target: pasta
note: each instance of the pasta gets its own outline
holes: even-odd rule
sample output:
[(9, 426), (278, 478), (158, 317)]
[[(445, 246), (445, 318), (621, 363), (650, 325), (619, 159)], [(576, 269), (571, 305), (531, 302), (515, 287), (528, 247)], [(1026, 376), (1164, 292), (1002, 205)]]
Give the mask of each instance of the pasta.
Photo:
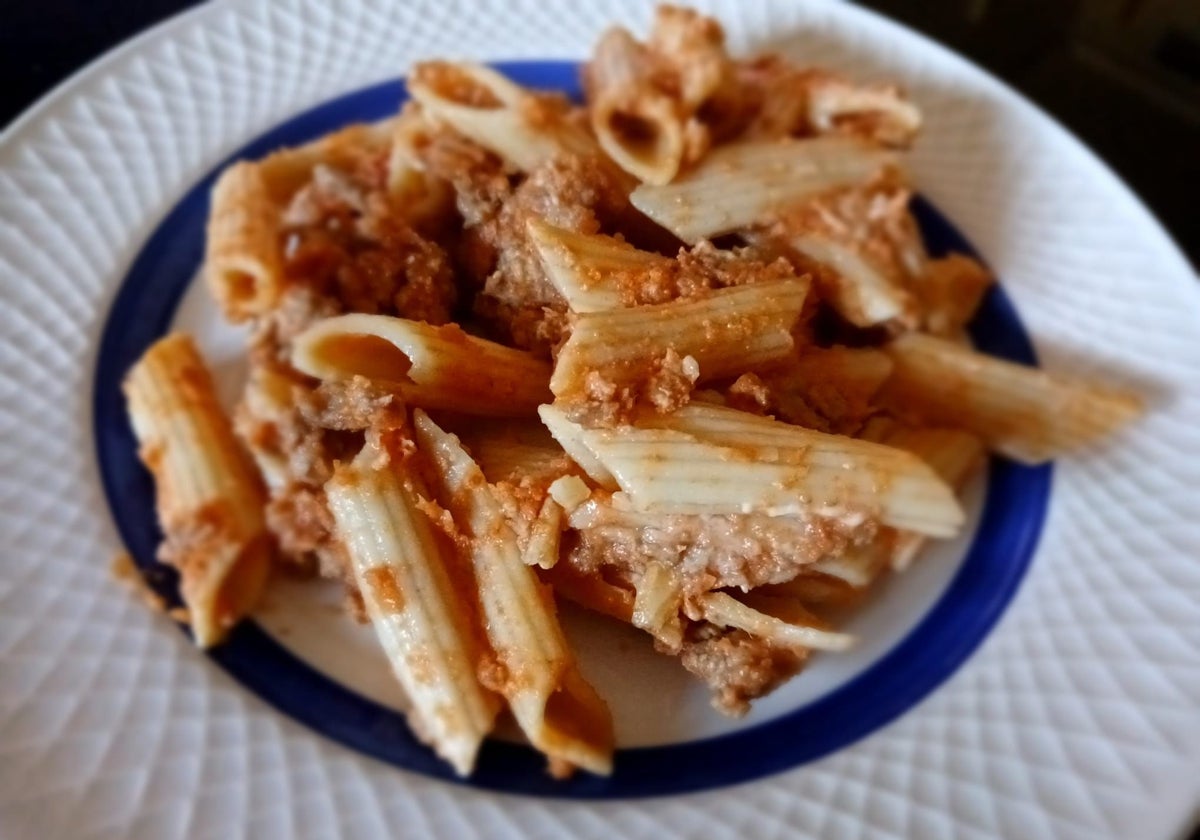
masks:
[(139, 456), (153, 474), (157, 489), (156, 506), (165, 538), (158, 556), (180, 570), (182, 595), (197, 645), (207, 648), (221, 641), (232, 626), (255, 606), (269, 571), (271, 541), (262, 516), (264, 497), (261, 481), (237, 443), (229, 421), (218, 401), (210, 374), (189, 337), (175, 333), (155, 343), (127, 375), (124, 386), (131, 423), (139, 444)]
[(714, 138), (728, 132), (737, 100), (734, 65), (724, 48), (724, 35), (719, 26), (693, 11), (665, 5), (657, 10), (654, 26), (647, 43), (641, 45), (622, 27), (612, 27), (600, 39), (584, 74), (592, 128), (602, 148), (617, 164), (643, 182), (658, 185), (669, 183), (682, 167), (702, 157)]
[(1137, 397), (975, 352), (966, 332), (993, 278), (965, 254), (929, 255), (913, 214), (905, 157), (923, 123), (920, 109), (891, 82), (860, 82), (777, 56), (733, 57), (718, 22), (686, 8), (660, 7), (645, 39), (617, 26), (604, 33), (581, 73), (586, 102), (526, 89), (488, 66), (440, 61), (418, 63), (407, 82), (412, 99), (394, 117), (228, 167), (214, 187), (204, 268), (208, 288), (227, 320), (245, 325), (249, 374), (229, 420), (192, 340), (175, 334), (151, 346), (124, 384), (140, 455), (155, 479), (164, 560), (178, 567), (196, 643), (211, 647), (252, 611), (273, 563), (341, 586), (351, 613), (368, 620), (406, 697), (405, 713), (416, 736), (461, 775), (469, 775), (504, 706), (553, 775), (614, 772), (614, 720), (560, 625), (557, 598), (629, 626), (711, 689), (715, 709), (737, 717), (817, 656), (848, 650), (856, 640), (837, 629), (846, 611), (868, 605), (876, 582), (917, 562), (926, 541), (958, 535), (966, 520), (959, 497), (989, 452), (1033, 464), (1099, 441), (1141, 414)]
[[(559, 352), (549, 388), (560, 401), (582, 397), (590, 384), (588, 377), (596, 371), (611, 386), (620, 387), (652, 379), (656, 367), (664, 368), (677, 358), (678, 375), (690, 385), (696, 382), (726, 376), (771, 363), (785, 357), (795, 345), (790, 331), (798, 318), (809, 288), (806, 280), (785, 280), (729, 287), (694, 299), (577, 315), (570, 337)], [(669, 408), (668, 397), (651, 391), (648, 398), (660, 408)]]
[(895, 163), (894, 153), (853, 137), (831, 136), (814, 138), (739, 142), (718, 148), (687, 173), (664, 186), (641, 185), (629, 196), (634, 206), (688, 243), (723, 234), (770, 220), (777, 213), (833, 189), (856, 185), (877, 175)]
[(296, 338), (292, 361), (298, 371), (320, 378), (347, 378), (358, 376), (397, 384), (395, 389), (409, 401), (425, 407), (501, 416), (531, 414), (547, 395), (548, 365), (529, 354), (469, 335), (454, 325), (434, 327), (428, 324), (384, 316), (351, 314), (321, 321)]
[(587, 153), (596, 150), (595, 140), (567, 120), (564, 103), (535, 96), (493, 70), (479, 65), (426, 62), (415, 66), (408, 84), (409, 92), (432, 119), (443, 121), (457, 131), (495, 153), (517, 170), (528, 172), (544, 161), (562, 152)]
[(925, 423), (963, 428), (980, 436), (993, 449), (1022, 462), (1038, 463), (1107, 435), (1134, 419), (1141, 411), (1141, 402), (1132, 395), (1066, 380), (1044, 372), (978, 353), (953, 342), (917, 333), (902, 336), (885, 347), (896, 366), (887, 386), (888, 399), (902, 412), (910, 413)]
[(521, 558), (515, 534), (510, 529), (479, 468), (452, 435), (445, 434), (423, 411), (414, 413), (418, 445), (435, 465), (437, 494), (451, 512), (471, 543), (470, 554), (487, 637), (498, 661), (488, 682), (507, 700), (519, 725), (535, 746), (554, 761), (603, 774), (611, 772), (613, 742), (612, 723), (607, 707), (579, 672), (558, 623), (551, 598)]
[(391, 467), (385, 445), (365, 446), (352, 463), (337, 470), (327, 486), (329, 503), (348, 554), (354, 578), (372, 624), (394, 670), (412, 705), (409, 716), (416, 734), (431, 744), (462, 776), (470, 773), (482, 740), (490, 730), (499, 706), (495, 697), (482, 687), (475, 673), (481, 654), (470, 615), (454, 605), (457, 601), (446, 549), (439, 542), (419, 503), (420, 485), (406, 486)]

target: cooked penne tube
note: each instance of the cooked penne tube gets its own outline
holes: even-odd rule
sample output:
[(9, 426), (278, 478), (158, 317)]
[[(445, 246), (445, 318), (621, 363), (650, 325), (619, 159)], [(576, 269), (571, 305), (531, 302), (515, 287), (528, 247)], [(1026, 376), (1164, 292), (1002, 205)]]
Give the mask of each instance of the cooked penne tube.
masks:
[(528, 478), (557, 477), (567, 472), (568, 462), (567, 454), (540, 422), (485, 420), (487, 428), (468, 428), (461, 435), (489, 482), (510, 481), (516, 483)]
[(538, 408), (538, 415), (547, 429), (576, 465), (594, 482), (605, 489), (612, 490), (618, 489), (618, 484), (612, 474), (590, 450), (584, 440), (585, 431), (583, 427), (571, 421), (560, 407), (549, 405), (543, 405)]
[(612, 27), (602, 36), (587, 67), (590, 121), (600, 146), (621, 168), (644, 182), (659, 185), (669, 183), (684, 162), (686, 113), (677, 99), (655, 85), (651, 77), (644, 48), (622, 27)]
[(413, 99), (420, 103), (430, 118), (444, 122), (463, 135), (500, 156), (509, 165), (522, 172), (528, 172), (547, 160), (563, 153), (592, 154), (597, 151), (597, 144), (584, 130), (568, 120), (566, 114), (496, 71), (477, 64), (434, 61), (417, 64), (408, 79), (408, 90)]
[(607, 581), (596, 575), (581, 571), (566, 563), (557, 563), (553, 568), (539, 572), (539, 577), (553, 587), (554, 593), (590, 611), (604, 615), (626, 624), (631, 624), (635, 594), (633, 590)]
[(548, 397), (549, 365), (531, 354), (466, 334), (455, 324), (439, 326), (389, 316), (354, 314), (322, 319), (295, 339), (292, 362), (299, 371), (322, 379), (349, 378), (356, 375), (393, 384), (406, 401), (417, 406), (493, 416), (518, 416), (533, 413)]
[(604, 775), (611, 772), (614, 743), (611, 717), (608, 708), (582, 676), (558, 623), (552, 597), (521, 558), (516, 538), (481, 471), (455, 438), (442, 430), (419, 409), (413, 414), (418, 446), (436, 468), (435, 493), (454, 516), (459, 527), (470, 540), (470, 554), (487, 637), (498, 660), (494, 677), (496, 690), (506, 698), (519, 725), (534, 746), (550, 758), (553, 769), (563, 763)]
[[(974, 435), (957, 429), (926, 428), (919, 429), (898, 427), (886, 437), (887, 444), (913, 453), (930, 465), (951, 487), (960, 490), (975, 471), (982, 465), (986, 454), (982, 442)], [(926, 542), (921, 535), (908, 532), (898, 532), (892, 540), (890, 562), (893, 569), (902, 570), (908, 567)]]
[(808, 125), (819, 133), (848, 132), (868, 137), (882, 144), (899, 147), (907, 147), (919, 132), (922, 122), (920, 110), (903, 96), (895, 86), (855, 84), (831, 74), (809, 72), (805, 84)]
[[(817, 432), (723, 407), (693, 403), (669, 415), (648, 415), (639, 421), (641, 427), (572, 430), (584, 447), (609, 471), (635, 510), (648, 512), (707, 513), (765, 512), (772, 515), (809, 514), (852, 520), (875, 517), (883, 524), (936, 536), (953, 536), (965, 518), (950, 488), (924, 463), (909, 453), (879, 444)], [(543, 406), (543, 419), (559, 410)], [(571, 422), (560, 414), (555, 420), (564, 427)]]
[(411, 475), (403, 479), (377, 444), (367, 444), (351, 464), (339, 466), (324, 489), (370, 622), (412, 706), (408, 715), (413, 732), (464, 777), (471, 772), (481, 743), (491, 729), (499, 707), (498, 699), (481, 685), (475, 671), (482, 653), (469, 612), (473, 599), (456, 590), (448, 565), (452, 560), (420, 507), (421, 486)]
[(761, 142), (743, 142), (724, 146), (709, 154), (698, 166), (666, 186), (641, 185), (632, 192), (631, 201), (638, 209), (689, 243), (762, 223), (789, 207), (824, 192), (864, 182), (897, 162), (894, 154), (854, 137), (831, 136), (799, 140), (786, 139)]
[(235, 164), (224, 171), (214, 186), (211, 198), (212, 208), (208, 221), (204, 272), (210, 292), (225, 316), (231, 321), (239, 322), (268, 311), (279, 300), (284, 284), (282, 253), (279, 243), (280, 229), (280, 207), (272, 197), (260, 165), (242, 161)]
[(582, 234), (560, 228), (536, 218), (530, 220), (527, 227), (530, 238), (537, 250), (548, 277), (574, 313), (586, 313), (606, 311), (628, 305), (621, 283), (647, 270), (671, 265), (670, 259), (654, 253), (639, 250), (624, 242), (607, 236)]
[(712, 592), (697, 597), (696, 601), (702, 618), (715, 625), (740, 629), (754, 636), (780, 646), (829, 651), (845, 651), (852, 647), (855, 640), (851, 635), (825, 630), (814, 626), (791, 623), (760, 611), (723, 592)]
[(824, 297), (843, 317), (856, 326), (869, 327), (897, 320), (908, 325), (916, 325), (916, 304), (911, 293), (897, 278), (881, 271), (862, 251), (839, 239), (814, 232), (792, 235), (786, 242), (795, 252), (827, 269), (821, 288)]
[(189, 335), (173, 334), (153, 344), (129, 372), (123, 384), (130, 421), (139, 444), (139, 456), (155, 478), (157, 511), (164, 538), (159, 557), (180, 570), (182, 597), (188, 609), (194, 638), (199, 647), (209, 647), (221, 641), (232, 626), (255, 606), (268, 575), (272, 544), (264, 523), (265, 493), (260, 479), (237, 440), (216, 395), (212, 378)]
[(883, 396), (897, 413), (914, 415), (922, 422), (963, 428), (979, 436), (993, 450), (1024, 463), (1040, 463), (1072, 449), (1088, 444), (1135, 420), (1143, 411), (1141, 401), (1133, 395), (1064, 379), (1044, 371), (975, 352), (945, 339), (915, 333), (904, 335), (884, 347), (896, 365)]
[(294, 195), (310, 178), (318, 165), (349, 171), (388, 146), (394, 123), (390, 119), (371, 125), (353, 125), (301, 147), (278, 151), (255, 163), (240, 161), (227, 168), (214, 185), (207, 230), (204, 272), (209, 290), (227, 318), (237, 323), (266, 313), (277, 304), (285, 286), (283, 259), (280, 237), (283, 230), (283, 210)]
[[(594, 372), (613, 385), (624, 386), (650, 379), (667, 349), (684, 358), (684, 373), (695, 382), (731, 375), (784, 358), (793, 348), (791, 329), (798, 318), (809, 288), (806, 278), (769, 281), (719, 289), (706, 296), (660, 304), (580, 314), (567, 341), (560, 350), (549, 387), (558, 398), (576, 397), (586, 389), (588, 375)], [(694, 376), (688, 373), (687, 359), (691, 357)]]

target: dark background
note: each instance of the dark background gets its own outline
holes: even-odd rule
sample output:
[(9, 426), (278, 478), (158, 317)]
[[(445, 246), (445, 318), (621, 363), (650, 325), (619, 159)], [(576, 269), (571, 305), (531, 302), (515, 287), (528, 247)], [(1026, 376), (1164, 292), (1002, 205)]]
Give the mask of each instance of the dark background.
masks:
[[(1200, 183), (1200, 0), (867, 0), (863, 3), (939, 40), (999, 75), (1063, 122), (1097, 152), (1140, 194), (1197, 266), (1200, 262), (1200, 213), (1196, 206)], [(197, 4), (196, 0), (0, 0), (0, 125), (5, 125), (56, 83), (115, 44), (167, 16)]]
[[(1189, 255), (1194, 266), (1200, 264), (1200, 10), (1200, 0), (868, 0), (862, 3), (929, 35), (993, 71), (1059, 119), (1104, 158), (1139, 193)], [(59, 81), (109, 48), (163, 18), (197, 4), (196, 0), (0, 0), (0, 125), (5, 125)]]

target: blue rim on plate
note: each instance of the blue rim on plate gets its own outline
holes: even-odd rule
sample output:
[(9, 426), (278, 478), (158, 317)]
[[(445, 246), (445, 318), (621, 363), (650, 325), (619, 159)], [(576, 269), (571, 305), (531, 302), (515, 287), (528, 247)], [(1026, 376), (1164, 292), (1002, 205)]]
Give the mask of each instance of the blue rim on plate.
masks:
[[(527, 746), (488, 740), (471, 779), (462, 780), (413, 737), (401, 715), (342, 686), (298, 659), (252, 622), (245, 622), (211, 656), (237, 679), (280, 710), (333, 739), (369, 755), (425, 775), (499, 791), (567, 798), (622, 798), (685, 793), (747, 781), (798, 766), (842, 748), (880, 728), (918, 703), (950, 676), (986, 637), (1015, 593), (1031, 561), (1044, 521), (1051, 484), (1051, 466), (1027, 467), (994, 457), (990, 464), (986, 502), (974, 541), (944, 594), (917, 626), (868, 669), (815, 701), (775, 719), (741, 731), (686, 743), (618, 750), (613, 775), (606, 779), (583, 774), (564, 782), (547, 777), (544, 758)], [(94, 386), (94, 430), (102, 483), (120, 535), (153, 589), (177, 604), (177, 580), (172, 570), (154, 561), (161, 534), (153, 511), (153, 481), (139, 463), (120, 388), (124, 374), (150, 344), (166, 332), (183, 295), (201, 263), (210, 189), (220, 171), (234, 159), (260, 157), (278, 148), (302, 143), (353, 122), (378, 120), (394, 113), (407, 94), (400, 80), (361, 90), (310, 110), (255, 139), (197, 183), (166, 216), (136, 258), (112, 305), (101, 340)], [(970, 332), (980, 350), (1023, 363), (1036, 364), (1034, 350), (1009, 299), (998, 286), (989, 293)], [(568, 62), (512, 62), (496, 66), (521, 84), (579, 95), (576, 64)], [(975, 252), (959, 232), (925, 200), (917, 197), (913, 208), (931, 255)]]

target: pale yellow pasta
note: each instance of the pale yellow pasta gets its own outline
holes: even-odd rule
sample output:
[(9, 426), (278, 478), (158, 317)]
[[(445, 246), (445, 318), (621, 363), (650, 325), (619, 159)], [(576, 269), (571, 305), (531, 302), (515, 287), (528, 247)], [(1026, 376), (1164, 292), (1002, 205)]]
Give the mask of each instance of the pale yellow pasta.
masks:
[(828, 516), (853, 521), (876, 517), (881, 523), (934, 536), (952, 536), (963, 522), (963, 512), (949, 487), (924, 463), (909, 453), (879, 444), (817, 432), (722, 407), (693, 403), (669, 415), (646, 415), (640, 428), (584, 429), (566, 419), (558, 408), (543, 406), (542, 417), (553, 416), (560, 429), (569, 428), (586, 450), (611, 474), (635, 511), (730, 514), (761, 511), (773, 515), (800, 514)]
[(689, 243), (762, 223), (789, 207), (827, 191), (864, 182), (896, 163), (895, 154), (855, 137), (831, 136), (797, 140), (789, 139), (735, 143), (716, 149), (694, 168), (666, 186), (641, 185), (631, 193), (631, 202), (641, 211)]
[(494, 416), (531, 415), (548, 396), (549, 365), (531, 354), (473, 336), (453, 324), (440, 326), (382, 315), (350, 314), (320, 320), (294, 340), (292, 363), (298, 370), (320, 379), (347, 379), (357, 375), (376, 381), (392, 383), (405, 400), (416, 406)]
[(605, 704), (583, 678), (558, 622), (552, 597), (522, 559), (516, 537), (482, 473), (454, 436), (443, 431), (419, 409), (413, 414), (419, 450), (435, 465), (434, 491), (470, 541), (470, 555), (487, 637), (497, 659), (496, 690), (505, 697), (518, 723), (532, 744), (554, 762), (580, 767), (598, 774), (611, 773), (613, 744), (612, 718)]
[(847, 634), (830, 631), (809, 625), (791, 623), (758, 610), (724, 592), (712, 592), (699, 596), (696, 600), (700, 615), (703, 619), (715, 625), (740, 629), (752, 635), (782, 647), (831, 651), (845, 651), (854, 645), (854, 638)]
[(227, 319), (238, 322), (267, 313), (279, 302), (285, 283), (280, 237), (284, 229), (282, 213), (297, 191), (309, 181), (317, 167), (347, 171), (388, 146), (394, 126), (392, 119), (371, 125), (353, 125), (308, 144), (276, 152), (257, 162), (238, 161), (224, 171), (213, 187), (207, 231), (204, 273), (209, 289)]
[(670, 265), (672, 260), (657, 254), (639, 250), (625, 242), (607, 236), (582, 234), (557, 227), (537, 218), (529, 220), (527, 228), (531, 240), (537, 250), (548, 277), (574, 313), (599, 312), (619, 308), (624, 305), (620, 283), (622, 277), (636, 276), (637, 272)]
[(181, 578), (181, 590), (197, 645), (208, 648), (222, 640), (232, 626), (255, 606), (268, 575), (272, 544), (264, 523), (265, 492), (252, 464), (240, 448), (215, 392), (212, 379), (190, 336), (174, 333), (153, 344), (126, 376), (124, 387), (130, 421), (139, 444), (139, 456), (155, 478), (157, 514), (165, 536), (159, 557), (178, 568)]
[(272, 197), (267, 182), (259, 165), (242, 161), (236, 163), (224, 171), (214, 186), (211, 197), (212, 209), (208, 220), (204, 274), (210, 291), (228, 320), (239, 322), (268, 311), (281, 296), (284, 284), (282, 257), (278, 241), (280, 233), (279, 206)]
[(683, 360), (682, 373), (694, 382), (737, 374), (786, 357), (794, 346), (791, 330), (798, 318), (809, 288), (807, 279), (768, 281), (720, 289), (706, 296), (659, 304), (580, 314), (576, 319), (570, 336), (559, 353), (549, 387), (556, 397), (569, 399), (585, 390), (589, 372), (596, 371), (608, 382), (620, 386), (647, 380), (669, 350)]
[(618, 484), (613, 475), (588, 447), (585, 438), (586, 429), (571, 421), (561, 407), (550, 405), (543, 405), (538, 408), (538, 413), (544, 425), (576, 465), (594, 482), (605, 489), (618, 490)]
[(889, 85), (863, 85), (852, 83), (829, 73), (810, 74), (805, 87), (808, 125), (819, 133), (830, 133), (848, 128), (869, 136), (877, 142), (900, 147), (908, 146), (919, 132), (922, 122), (920, 110), (911, 102), (904, 98), (896, 87)]
[(473, 63), (425, 62), (415, 67), (408, 80), (408, 90), (413, 99), (421, 104), (429, 118), (445, 123), (460, 133), (496, 154), (517, 171), (529, 172), (543, 162), (563, 153), (594, 154), (598, 149), (595, 141), (586, 132), (522, 87), (495, 70)]
[(821, 287), (827, 301), (844, 317), (856, 326), (869, 327), (897, 320), (911, 326), (916, 322), (916, 305), (911, 293), (897, 278), (875, 266), (864, 252), (837, 238), (813, 232), (793, 235), (787, 239), (788, 246), (798, 253), (828, 269), (828, 282)]
[[(918, 429), (898, 427), (885, 438), (888, 444), (911, 452), (924, 460), (951, 486), (960, 490), (971, 476), (982, 464), (986, 454), (982, 442), (974, 435), (957, 429), (928, 428)], [(908, 532), (898, 532), (892, 542), (890, 562), (893, 569), (902, 570), (909, 567), (926, 541), (921, 535)]]
[(914, 416), (919, 422), (962, 428), (979, 436), (993, 450), (1025, 463), (1039, 463), (1108, 435), (1136, 419), (1142, 412), (1141, 402), (1133, 395), (1065, 379), (1050, 373), (976, 352), (949, 340), (915, 333), (905, 335), (884, 346), (896, 365), (884, 393), (890, 405), (896, 412)]
[(665, 185), (675, 176), (684, 160), (686, 115), (676, 98), (654, 85), (650, 75), (645, 49), (622, 27), (612, 27), (602, 36), (587, 67), (590, 121), (600, 146), (622, 169), (646, 183)]
[(409, 701), (408, 719), (414, 733), (463, 776), (471, 773), (481, 743), (491, 729), (499, 707), (498, 699), (481, 685), (475, 672), (482, 653), (475, 637), (469, 607), (472, 600), (456, 590), (447, 566), (452, 560), (420, 507), (421, 484), (414, 476), (402, 477), (377, 444), (368, 443), (351, 464), (340, 466), (325, 487), (329, 507), (336, 521), (337, 533), (345, 547), (353, 579), (381, 645)]

